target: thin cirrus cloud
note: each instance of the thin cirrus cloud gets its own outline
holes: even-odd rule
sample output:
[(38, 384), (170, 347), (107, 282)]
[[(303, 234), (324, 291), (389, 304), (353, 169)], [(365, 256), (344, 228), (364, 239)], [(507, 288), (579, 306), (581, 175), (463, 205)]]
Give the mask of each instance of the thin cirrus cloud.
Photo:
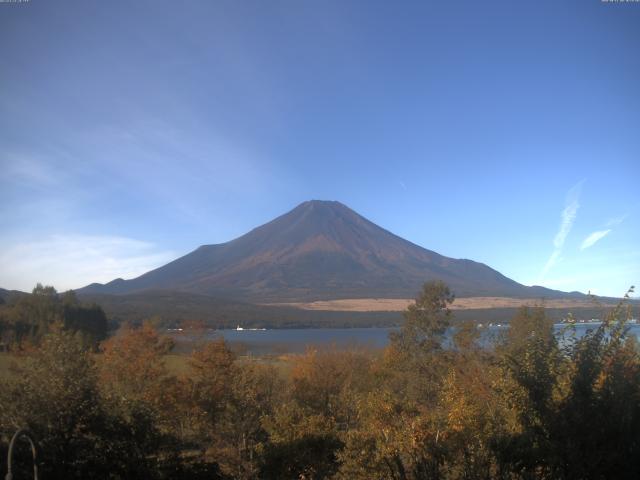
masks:
[(561, 222), (558, 230), (553, 240), (554, 250), (547, 261), (539, 277), (539, 281), (543, 280), (548, 271), (559, 261), (565, 241), (572, 228), (576, 218), (578, 210), (580, 206), (579, 199), (584, 179), (572, 187), (567, 193), (565, 201), (565, 206), (561, 213)]
[(4, 285), (28, 291), (38, 282), (56, 287), (60, 291), (81, 287), (94, 282), (104, 283), (119, 277), (132, 279), (175, 258), (175, 253), (168, 251), (160, 251), (154, 244), (125, 237), (109, 236), (63, 235), (53, 235), (42, 241), (17, 243), (3, 247), (0, 256), (0, 286)]
[(606, 222), (605, 227), (609, 227), (616, 226), (622, 223), (628, 216), (628, 214), (624, 214), (610, 219)]
[(56, 169), (49, 165), (42, 156), (24, 152), (5, 152), (0, 157), (0, 163), (3, 167), (3, 178), (0, 183), (5, 188), (11, 185), (21, 187), (39, 188), (54, 187), (60, 184), (64, 176), (61, 169)]
[(609, 234), (613, 229), (608, 229), (606, 230), (596, 231), (587, 236), (582, 243), (579, 250), (584, 250), (592, 246), (597, 242)]

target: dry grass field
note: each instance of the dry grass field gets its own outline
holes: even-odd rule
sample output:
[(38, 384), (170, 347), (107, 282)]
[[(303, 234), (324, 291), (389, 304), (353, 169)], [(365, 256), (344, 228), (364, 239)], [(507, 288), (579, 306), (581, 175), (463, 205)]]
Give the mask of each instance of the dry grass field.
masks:
[[(457, 298), (451, 306), (452, 310), (511, 308), (517, 308), (524, 305), (531, 306), (543, 306), (547, 308), (584, 308), (595, 307), (592, 299), (560, 299), (546, 300), (530, 298), (526, 299), (499, 297), (467, 297), (465, 298)], [(294, 307), (306, 310), (333, 311), (369, 312), (382, 311), (403, 311), (414, 299), (363, 298), (365, 299), (346, 299), (306, 302), (270, 304), (273, 305)], [(600, 306), (609, 307), (613, 304), (604, 304)]]

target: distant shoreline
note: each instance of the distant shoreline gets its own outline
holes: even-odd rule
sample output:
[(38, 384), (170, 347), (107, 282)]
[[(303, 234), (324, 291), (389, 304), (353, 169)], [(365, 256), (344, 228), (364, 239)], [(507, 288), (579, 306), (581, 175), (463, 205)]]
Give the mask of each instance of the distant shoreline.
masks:
[[(450, 308), (454, 310), (509, 308), (518, 308), (522, 306), (541, 306), (545, 308), (574, 308), (613, 307), (616, 303), (609, 302), (597, 304), (589, 298), (581, 299), (550, 299), (495, 297), (462, 297), (455, 300)], [(263, 304), (267, 306), (276, 306), (297, 308), (303, 310), (326, 311), (367, 312), (397, 312), (405, 310), (414, 300), (410, 299), (376, 298), (365, 298), (363, 299), (346, 299), (326, 300), (307, 302), (292, 302)]]

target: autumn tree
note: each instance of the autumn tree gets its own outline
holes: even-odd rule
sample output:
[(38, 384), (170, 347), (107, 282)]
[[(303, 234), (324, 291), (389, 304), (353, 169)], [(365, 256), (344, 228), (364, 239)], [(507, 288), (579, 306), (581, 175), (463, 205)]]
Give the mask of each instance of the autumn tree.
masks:
[(128, 402), (139, 401), (152, 404), (156, 401), (163, 380), (167, 375), (164, 359), (164, 355), (170, 350), (172, 343), (170, 339), (161, 337), (154, 328), (147, 323), (138, 328), (123, 327), (122, 331), (103, 343), (99, 366), (101, 385), (111, 395)]
[(154, 452), (138, 441), (126, 422), (108, 408), (102, 400), (98, 386), (98, 376), (92, 356), (72, 333), (59, 328), (55, 328), (44, 337), (38, 349), (22, 359), (15, 376), (0, 385), (0, 430), (5, 441), (19, 428), (27, 427), (34, 432), (40, 443), (42, 459), (41, 472), (47, 478), (154, 478), (155, 474), (149, 459)]
[(315, 479), (327, 478), (336, 472), (339, 466), (338, 455), (344, 444), (343, 434), (356, 425), (357, 403), (359, 395), (371, 389), (370, 377), (371, 354), (365, 351), (341, 351), (333, 348), (323, 350), (311, 349), (297, 359), (291, 374), (287, 400), (275, 407), (273, 413), (264, 422), (270, 436), (270, 443), (266, 446), (261, 473), (264, 478), (294, 478), (301, 475)]
[[(373, 478), (406, 479), (439, 478), (444, 460), (441, 426), (437, 411), (440, 390), (451, 354), (444, 348), (445, 336), (451, 320), (451, 312), (448, 308), (454, 298), (448, 287), (441, 281), (426, 282), (415, 301), (404, 312), (405, 321), (400, 331), (391, 335), (391, 341), (378, 364), (373, 367), (373, 377), (378, 386), (375, 390), (361, 396), (358, 405), (358, 425), (346, 435), (346, 448), (340, 455), (342, 466), (340, 472), (341, 478)], [(368, 463), (359, 475), (354, 465), (366, 458)], [(365, 445), (370, 450), (364, 454), (362, 449)]]
[(141, 451), (154, 451), (159, 465), (164, 462), (163, 468), (171, 468), (174, 463), (178, 461), (176, 457), (178, 448), (173, 420), (174, 412), (170, 409), (169, 395), (176, 380), (166, 370), (164, 357), (173, 346), (173, 341), (169, 338), (161, 336), (150, 324), (146, 323), (136, 328), (125, 326), (122, 330), (102, 344), (102, 352), (98, 359), (98, 370), (100, 391), (106, 405), (125, 422), (125, 428), (134, 435), (134, 442)]
[(262, 417), (270, 415), (276, 398), (282, 390), (278, 376), (272, 367), (251, 362), (238, 362), (235, 356), (222, 338), (207, 343), (192, 354), (189, 362), (191, 371), (186, 381), (192, 394), (194, 442), (200, 446), (207, 461), (218, 464), (222, 472), (236, 479), (247, 479), (256, 477), (259, 466), (259, 452), (268, 440), (268, 435), (262, 424)]
[(234, 372), (235, 355), (231, 351), (222, 338), (207, 343), (201, 348), (193, 352), (189, 361), (191, 371), (188, 380), (192, 394), (195, 411), (195, 427), (206, 442), (210, 442), (213, 429), (217, 423), (228, 399), (230, 394), (230, 387)]
[(260, 465), (260, 456), (269, 441), (269, 436), (262, 422), (263, 418), (271, 414), (282, 387), (277, 373), (273, 367), (252, 362), (236, 366), (234, 376), (229, 386), (230, 394), (220, 421), (217, 425), (211, 452), (219, 463), (222, 471), (240, 480), (247, 480), (258, 476)]

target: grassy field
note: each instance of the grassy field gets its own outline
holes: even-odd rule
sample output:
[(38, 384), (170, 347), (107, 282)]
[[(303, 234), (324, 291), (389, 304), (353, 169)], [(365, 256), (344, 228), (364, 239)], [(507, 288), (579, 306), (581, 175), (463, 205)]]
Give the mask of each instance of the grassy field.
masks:
[[(295, 362), (296, 355), (283, 355), (278, 357), (270, 356), (261, 357), (241, 356), (237, 358), (240, 363), (257, 362), (274, 366), (279, 373), (284, 376), (288, 375)], [(164, 359), (168, 372), (173, 375), (180, 375), (189, 373), (189, 356), (182, 354), (167, 354)], [(10, 380), (13, 376), (10, 366), (19, 362), (22, 358), (8, 353), (0, 353), (0, 380)]]
[[(270, 356), (238, 356), (238, 363), (243, 364), (252, 362), (256, 362), (261, 364), (273, 366), (279, 374), (285, 377), (288, 376), (296, 362), (297, 355), (288, 355)], [(165, 356), (165, 364), (170, 374), (176, 375), (187, 374), (189, 371), (189, 358), (187, 355), (175, 354), (169, 354)]]
[[(594, 308), (594, 301), (588, 298), (580, 299), (549, 299), (545, 300), (530, 298), (482, 297), (464, 297), (456, 298), (450, 309), (455, 310), (516, 308), (523, 306), (543, 306), (547, 308)], [(415, 300), (411, 299), (364, 298), (362, 299), (343, 299), (308, 302), (270, 304), (274, 306), (282, 306), (293, 307), (305, 310), (328, 311), (369, 312), (385, 311), (389, 312), (393, 311), (402, 312)], [(610, 302), (605, 302), (600, 306), (607, 307), (616, 305)]]

